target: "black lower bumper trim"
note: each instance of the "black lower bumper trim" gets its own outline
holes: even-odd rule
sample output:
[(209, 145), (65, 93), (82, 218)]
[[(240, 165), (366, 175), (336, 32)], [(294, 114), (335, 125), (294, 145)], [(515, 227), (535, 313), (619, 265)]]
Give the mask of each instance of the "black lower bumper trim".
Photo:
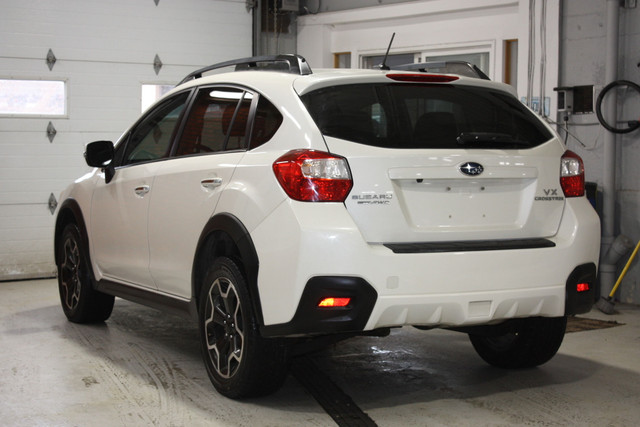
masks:
[(432, 242), (400, 243), (385, 243), (384, 246), (399, 254), (422, 253), (463, 252), (476, 251), (487, 251), (510, 250), (548, 248), (556, 246), (554, 242), (543, 238), (536, 238), (534, 239), (491, 240), (477, 241)]
[[(287, 323), (263, 326), (260, 331), (264, 337), (302, 336), (308, 336), (362, 331), (367, 323), (377, 299), (377, 292), (367, 281), (358, 277), (330, 276), (318, 276), (310, 279), (307, 283), (293, 319)], [(318, 307), (319, 302), (326, 297), (347, 297), (352, 299), (348, 307), (332, 308), (326, 308)]]
[[(566, 284), (565, 315), (572, 315), (586, 313), (590, 311), (596, 299), (596, 292), (597, 269), (595, 263), (588, 263), (575, 268), (568, 278)], [(588, 284), (588, 290), (577, 291), (577, 284)]]

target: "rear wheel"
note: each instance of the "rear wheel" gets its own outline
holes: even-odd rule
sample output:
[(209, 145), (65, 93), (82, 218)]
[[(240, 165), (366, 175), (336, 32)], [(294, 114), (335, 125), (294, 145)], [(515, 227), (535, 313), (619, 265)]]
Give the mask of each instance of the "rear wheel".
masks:
[(244, 277), (235, 262), (227, 258), (219, 258), (208, 270), (200, 293), (199, 310), (199, 324), (203, 357), (209, 377), (215, 388), (222, 394), (231, 398), (251, 397), (269, 394), (277, 390), (285, 380), (288, 370), (288, 350), (286, 345), (280, 340), (262, 338), (258, 329), (258, 324), (253, 313), (250, 297)]
[(110, 317), (114, 303), (114, 297), (97, 291), (93, 288), (89, 268), (89, 256), (83, 249), (80, 232), (77, 226), (71, 223), (64, 228), (61, 239), (57, 242), (58, 246), (58, 257), (57, 261), (59, 292), (63, 310), (67, 318), (72, 322), (81, 323), (102, 322)]
[(508, 331), (499, 335), (477, 334), (470, 333), (469, 336), (472, 344), (478, 354), (488, 363), (496, 367), (513, 369), (534, 367), (546, 363), (556, 354), (563, 340), (566, 328), (567, 318), (562, 316), (557, 318), (534, 318), (518, 319), (513, 321)]

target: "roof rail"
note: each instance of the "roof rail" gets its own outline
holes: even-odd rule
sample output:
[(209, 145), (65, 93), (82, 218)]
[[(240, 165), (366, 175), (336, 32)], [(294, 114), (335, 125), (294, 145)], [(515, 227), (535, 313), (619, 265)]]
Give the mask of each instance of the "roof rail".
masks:
[(490, 80), (488, 76), (475, 65), (464, 61), (447, 61), (445, 62), (432, 62), (409, 64), (405, 64), (391, 67), (391, 69), (396, 70), (430, 72), (452, 74), (456, 74), (468, 77), (478, 78), (486, 80)]
[(281, 54), (279, 55), (250, 57), (222, 62), (196, 70), (185, 77), (178, 85), (182, 84), (193, 79), (201, 78), (203, 73), (226, 67), (235, 66), (235, 71), (248, 70), (256, 70), (279, 71), (285, 72), (293, 74), (306, 75), (311, 74), (312, 71), (305, 58), (296, 54)]

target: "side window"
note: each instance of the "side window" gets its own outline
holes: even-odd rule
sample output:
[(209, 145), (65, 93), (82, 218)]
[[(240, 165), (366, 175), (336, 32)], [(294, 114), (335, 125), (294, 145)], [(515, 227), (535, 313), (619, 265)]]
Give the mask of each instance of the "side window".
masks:
[(258, 101), (252, 132), (250, 146), (251, 149), (255, 148), (269, 141), (275, 133), (283, 121), (283, 117), (274, 105), (265, 98), (261, 96)]
[(191, 109), (178, 145), (176, 155), (183, 156), (201, 153), (216, 152), (241, 149), (245, 148), (245, 139), (249, 112), (253, 95), (240, 89), (230, 88), (210, 88), (200, 89)]
[(128, 140), (123, 157), (122, 164), (126, 165), (155, 160), (168, 157), (177, 124), (188, 97), (188, 93), (182, 93), (163, 103), (143, 118), (130, 134)]

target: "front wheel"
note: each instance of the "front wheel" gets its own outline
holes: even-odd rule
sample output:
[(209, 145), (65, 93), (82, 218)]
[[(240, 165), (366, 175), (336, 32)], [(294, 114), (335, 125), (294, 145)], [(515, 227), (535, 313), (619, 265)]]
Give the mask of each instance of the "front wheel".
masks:
[(229, 258), (218, 258), (208, 270), (201, 290), (199, 304), (199, 325), (203, 357), (209, 378), (219, 393), (231, 398), (255, 397), (268, 394), (277, 390), (285, 380), (288, 370), (288, 350), (286, 345), (279, 340), (262, 338), (259, 332), (246, 282), (236, 263)]
[(513, 320), (508, 330), (504, 333), (498, 335), (469, 333), (469, 338), (476, 352), (489, 364), (497, 367), (513, 369), (534, 367), (546, 363), (556, 354), (563, 340), (566, 328), (567, 320), (566, 316), (555, 318), (530, 318)]
[(67, 318), (71, 321), (77, 323), (88, 323), (105, 321), (111, 314), (114, 304), (114, 297), (95, 290), (92, 285), (91, 274), (89, 268), (89, 258), (82, 244), (80, 231), (76, 225), (71, 223), (64, 228), (61, 238), (57, 243), (57, 251), (58, 257), (57, 262), (59, 291), (62, 308)]

